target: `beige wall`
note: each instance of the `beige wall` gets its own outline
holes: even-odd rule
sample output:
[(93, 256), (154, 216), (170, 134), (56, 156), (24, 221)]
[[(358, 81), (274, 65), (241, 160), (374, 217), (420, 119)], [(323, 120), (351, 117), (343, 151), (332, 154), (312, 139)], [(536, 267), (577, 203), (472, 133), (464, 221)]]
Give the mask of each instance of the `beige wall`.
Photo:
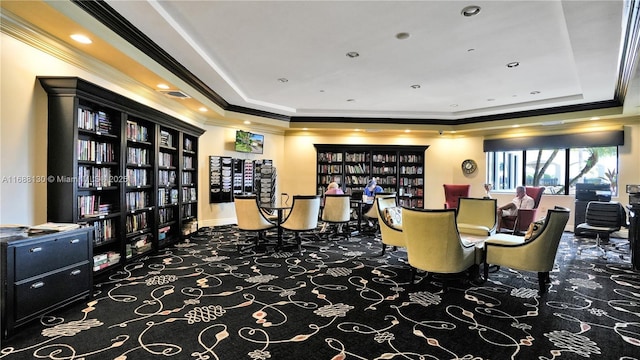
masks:
[[(198, 125), (207, 131), (200, 139), (199, 176), (199, 220), (201, 226), (231, 223), (235, 220), (233, 204), (208, 204), (208, 156), (218, 155), (249, 159), (272, 159), (278, 171), (278, 192), (293, 194), (315, 194), (316, 154), (313, 144), (350, 144), (425, 145), (429, 146), (425, 153), (425, 207), (441, 208), (444, 200), (442, 183), (471, 183), (471, 196), (483, 196), (485, 160), (481, 137), (473, 137), (419, 136), (401, 133), (393, 137), (361, 132), (338, 135), (321, 135), (302, 132), (285, 136), (265, 133), (265, 155), (240, 154), (232, 150), (231, 144), (235, 135), (235, 129), (219, 126)], [(0, 39), (1, 51), (0, 72), (1, 76), (0, 99), (0, 217), (0, 224), (38, 224), (46, 221), (46, 183), (15, 183), (12, 179), (46, 175), (46, 94), (35, 78), (39, 75), (60, 76), (78, 76), (189, 122), (193, 120), (160, 105), (155, 105), (137, 93), (123, 89), (89, 71), (54, 58), (3, 34)], [(640, 184), (640, 124), (625, 126), (625, 145), (620, 148), (620, 174), (621, 202), (626, 203), (627, 199), (624, 189), (625, 184)], [(544, 196), (542, 203), (544, 209), (558, 205), (573, 208), (573, 198), (569, 196)], [(475, 159), (479, 166), (478, 171), (469, 176), (462, 173), (460, 163), (467, 158)], [(493, 194), (501, 203), (509, 201), (514, 194)]]

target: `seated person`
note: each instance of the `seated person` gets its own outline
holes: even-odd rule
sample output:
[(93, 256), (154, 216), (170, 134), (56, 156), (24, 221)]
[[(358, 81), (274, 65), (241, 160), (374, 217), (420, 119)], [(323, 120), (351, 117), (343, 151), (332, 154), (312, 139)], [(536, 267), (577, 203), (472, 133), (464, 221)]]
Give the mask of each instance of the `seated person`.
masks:
[(328, 184), (327, 189), (325, 193), (325, 195), (330, 194), (345, 194), (336, 182), (330, 182), (332, 183)]
[(534, 199), (526, 194), (525, 187), (523, 186), (518, 186), (516, 189), (516, 196), (509, 204), (504, 205), (497, 208), (498, 228), (497, 226), (498, 231), (502, 228), (503, 222), (503, 218), (510, 218), (514, 219), (517, 215), (519, 209), (533, 209), (535, 205)]
[[(376, 179), (371, 179), (368, 183), (366, 188), (364, 190), (364, 195), (366, 195), (367, 199), (363, 205), (362, 211), (365, 216), (368, 211), (372, 208), (376, 192), (377, 193), (383, 192), (383, 188), (378, 185)], [(368, 219), (368, 225), (372, 227), (373, 223)], [(364, 202), (364, 197), (363, 200)]]

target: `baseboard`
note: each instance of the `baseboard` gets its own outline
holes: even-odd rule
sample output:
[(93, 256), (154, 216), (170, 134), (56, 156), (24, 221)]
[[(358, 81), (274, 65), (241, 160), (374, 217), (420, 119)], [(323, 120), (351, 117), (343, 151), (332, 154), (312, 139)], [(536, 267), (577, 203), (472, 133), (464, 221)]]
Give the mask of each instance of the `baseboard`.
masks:
[(233, 218), (214, 219), (204, 220), (200, 220), (199, 223), (200, 227), (212, 227), (219, 226), (236, 224), (236, 219), (235, 217)]

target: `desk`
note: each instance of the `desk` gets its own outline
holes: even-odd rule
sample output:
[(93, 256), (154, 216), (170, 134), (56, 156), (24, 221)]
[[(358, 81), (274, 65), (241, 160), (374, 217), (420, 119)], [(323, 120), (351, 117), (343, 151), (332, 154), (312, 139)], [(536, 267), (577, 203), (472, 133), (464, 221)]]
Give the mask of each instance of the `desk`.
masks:
[(281, 225), (283, 221), (283, 216), (285, 211), (291, 209), (291, 206), (272, 205), (268, 204), (266, 205), (261, 205), (260, 207), (265, 210), (271, 211), (275, 211), (277, 215), (277, 243), (276, 250), (282, 249), (283, 245), (283, 229)]

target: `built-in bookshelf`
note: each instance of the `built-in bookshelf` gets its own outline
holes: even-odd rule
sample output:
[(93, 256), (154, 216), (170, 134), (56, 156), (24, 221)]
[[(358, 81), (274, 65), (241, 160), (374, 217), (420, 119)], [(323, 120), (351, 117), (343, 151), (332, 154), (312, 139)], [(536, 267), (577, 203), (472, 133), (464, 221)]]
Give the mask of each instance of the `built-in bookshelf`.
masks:
[(375, 178), (384, 192), (397, 193), (399, 204), (403, 206), (422, 208), (424, 204), (424, 154), (426, 146), (367, 145), (316, 144), (317, 154), (317, 188), (318, 194), (323, 194), (330, 182), (334, 181), (338, 183), (346, 193), (362, 192), (370, 179)]
[(38, 77), (48, 96), (48, 148), (47, 219), (53, 222), (84, 223), (93, 226), (93, 268), (96, 275), (134, 260), (138, 257), (180, 240), (197, 228), (197, 173), (198, 139), (203, 130), (77, 77)]

